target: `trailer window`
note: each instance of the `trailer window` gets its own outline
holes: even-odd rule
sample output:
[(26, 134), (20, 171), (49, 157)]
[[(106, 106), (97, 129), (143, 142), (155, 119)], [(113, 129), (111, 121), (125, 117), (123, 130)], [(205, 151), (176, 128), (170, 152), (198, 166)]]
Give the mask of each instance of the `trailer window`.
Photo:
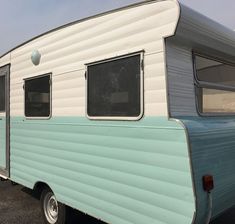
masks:
[(34, 78), (25, 80), (25, 87), (24, 85), (25, 91), (25, 116), (28, 117), (49, 117), (51, 112), (51, 96), (50, 79), (50, 75), (45, 75), (38, 77)]
[(137, 118), (141, 115), (142, 111), (141, 98), (142, 75), (141, 66), (141, 54), (133, 55), (132, 56), (124, 57), (106, 61), (99, 63), (88, 65), (87, 74), (87, 85), (88, 89), (87, 108), (87, 112), (89, 117), (106, 118), (111, 117), (109, 118), (115, 119), (128, 117), (133, 118)]
[(5, 76), (0, 76), (0, 112), (5, 112)]
[(196, 80), (197, 95), (198, 107), (200, 113), (209, 114), (230, 114), (235, 113), (235, 67), (231, 65), (215, 60), (206, 58), (199, 56), (195, 56)]

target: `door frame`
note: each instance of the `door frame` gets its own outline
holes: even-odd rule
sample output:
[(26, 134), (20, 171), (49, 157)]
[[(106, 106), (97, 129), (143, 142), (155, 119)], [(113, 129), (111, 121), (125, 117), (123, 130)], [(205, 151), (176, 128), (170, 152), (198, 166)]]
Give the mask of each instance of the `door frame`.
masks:
[(6, 122), (5, 124), (6, 130), (5, 128), (6, 134), (5, 138), (6, 144), (6, 165), (5, 169), (0, 169), (0, 177), (7, 178), (11, 177), (10, 176), (10, 64), (6, 64), (6, 65), (0, 67), (0, 76), (4, 76), (5, 74), (5, 118)]

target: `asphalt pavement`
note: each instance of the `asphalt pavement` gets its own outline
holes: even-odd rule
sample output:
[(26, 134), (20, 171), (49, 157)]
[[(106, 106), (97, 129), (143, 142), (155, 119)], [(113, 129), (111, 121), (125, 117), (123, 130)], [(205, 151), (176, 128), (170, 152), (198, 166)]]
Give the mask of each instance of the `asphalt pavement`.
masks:
[[(18, 185), (14, 185), (9, 181), (0, 181), (0, 224), (44, 224), (43, 219), (41, 214), (40, 201), (34, 196), (32, 191), (22, 186)], [(69, 218), (67, 224), (106, 224), (89, 216), (72, 209), (67, 210)]]
[(26, 189), (21, 186), (17, 185), (13, 185), (8, 181), (3, 181), (5, 182), (0, 182), (0, 224), (42, 224), (42, 220), (39, 202), (36, 198), (32, 197), (31, 198), (30, 192), (27, 192)]
[[(26, 188), (19, 185), (12, 185), (10, 181), (6, 181), (2, 182), (0, 180), (0, 224), (43, 224), (40, 206), (39, 200), (35, 197), (32, 192)], [(68, 211), (69, 217), (68, 224), (73, 224), (77, 223), (82, 224), (105, 224), (93, 218), (71, 209)], [(209, 224), (235, 224), (235, 208), (231, 209), (222, 216), (221, 216), (214, 221)]]

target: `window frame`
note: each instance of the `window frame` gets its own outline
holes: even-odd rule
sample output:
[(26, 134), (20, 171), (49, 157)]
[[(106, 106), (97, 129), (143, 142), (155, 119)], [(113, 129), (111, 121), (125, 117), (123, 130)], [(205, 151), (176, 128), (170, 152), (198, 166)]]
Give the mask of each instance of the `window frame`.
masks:
[[(126, 54), (119, 56), (110, 57), (110, 58), (93, 62), (85, 64), (86, 68), (85, 70), (86, 72), (86, 86), (85, 84), (86, 92), (86, 106), (85, 104), (86, 110), (86, 117), (91, 120), (104, 120), (111, 121), (109, 120), (120, 121), (137, 121), (141, 119), (143, 117), (144, 113), (144, 51), (142, 50), (140, 51), (135, 52), (127, 54)], [(140, 56), (140, 113), (139, 115), (135, 117), (129, 116), (90, 116), (88, 113), (88, 75), (89, 77), (88, 71), (88, 67), (91, 66), (105, 63), (131, 57), (138, 55)]]
[[(25, 119), (30, 120), (49, 120), (52, 116), (52, 73), (44, 73), (46, 74), (34, 76), (23, 79), (24, 81), (23, 87), (24, 91), (24, 115)], [(49, 116), (34, 116), (36, 117), (32, 116), (26, 116), (26, 110), (25, 112), (26, 106), (25, 98), (26, 94), (25, 87), (25, 82), (28, 81), (33, 80), (44, 77), (48, 76), (49, 76), (50, 93), (50, 107), (49, 105), (50, 112)]]
[(235, 87), (227, 85), (213, 83), (211, 82), (201, 81), (198, 79), (196, 65), (196, 56), (222, 63), (226, 65), (232, 66), (235, 67), (235, 64), (214, 56), (210, 56), (206, 54), (199, 53), (194, 51), (192, 51), (193, 70), (194, 76), (194, 89), (196, 104), (196, 109), (198, 114), (202, 117), (224, 117), (235, 116), (235, 111), (234, 113), (218, 112), (212, 112), (210, 113), (206, 112), (204, 113), (200, 111), (199, 100), (199, 95), (197, 90), (201, 88), (202, 89), (204, 88), (218, 90), (222, 90), (226, 91), (235, 92)]

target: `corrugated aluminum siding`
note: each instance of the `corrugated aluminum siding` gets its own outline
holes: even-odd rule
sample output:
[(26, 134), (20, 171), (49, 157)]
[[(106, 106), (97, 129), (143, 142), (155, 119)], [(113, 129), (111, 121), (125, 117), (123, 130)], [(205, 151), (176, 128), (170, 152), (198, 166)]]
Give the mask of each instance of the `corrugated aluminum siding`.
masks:
[[(32, 188), (37, 181), (46, 182), (53, 190), (60, 201), (89, 214), (114, 224), (141, 224), (145, 223), (164, 224), (191, 224), (195, 210), (195, 205), (187, 144), (184, 129), (178, 124), (167, 119), (167, 111), (165, 69), (164, 37), (168, 36), (173, 34), (179, 17), (179, 9), (176, 1), (151, 1), (135, 7), (125, 9), (81, 22), (42, 36), (16, 49), (10, 53), (11, 63), (11, 179), (28, 187)], [(85, 116), (85, 64), (91, 62), (138, 51), (144, 50), (144, 89), (145, 115), (143, 119), (137, 122), (127, 122), (90, 121)], [(48, 120), (31, 120), (24, 117), (24, 102), (23, 79), (52, 72), (52, 118)], [(40, 66), (34, 66), (30, 60), (31, 52), (35, 49), (39, 50), (42, 56)]]
[(93, 216), (113, 224), (141, 224), (145, 223), (162, 224), (191, 224), (195, 210), (195, 205), (188, 152), (185, 133), (182, 127), (175, 122), (170, 122), (165, 118), (153, 117), (144, 119), (138, 122), (111, 122), (89, 121), (85, 118), (71, 118), (64, 117), (52, 119), (48, 121), (41, 121), (25, 120), (19, 117), (12, 119), (11, 124), (12, 129), (11, 142), (11, 179), (30, 188), (38, 181), (46, 182), (55, 193), (58, 200)]
[(169, 108), (169, 113), (171, 117), (184, 116), (197, 116), (195, 95), (194, 82), (192, 55), (192, 51), (186, 47), (182, 45), (178, 45), (174, 44), (169, 41), (168, 40), (166, 45), (167, 67), (168, 92)]
[(213, 201), (213, 209), (212, 218), (234, 205), (235, 192), (234, 188), (235, 178), (234, 172), (235, 168), (235, 156), (234, 152), (235, 144), (235, 128), (234, 117), (202, 117), (197, 114), (194, 84), (194, 77), (192, 51), (202, 54), (218, 58), (230, 62), (235, 63), (234, 59), (235, 53), (235, 36), (234, 32), (195, 12), (181, 5), (181, 15), (175, 36), (171, 37), (166, 40), (167, 76), (168, 82), (169, 110), (170, 116), (181, 120), (185, 125), (188, 131), (191, 153), (191, 159), (193, 168), (194, 182), (196, 192), (197, 206), (197, 214), (195, 223), (200, 224), (204, 222), (208, 214), (208, 200), (207, 195), (202, 186), (202, 175), (211, 174), (214, 176), (215, 188), (212, 193)]
[[(178, 6), (175, 1), (164, 1), (154, 2), (144, 4), (138, 7), (133, 7), (95, 18), (63, 28), (34, 40), (18, 48), (11, 53), (11, 116), (23, 116), (23, 79), (30, 77), (52, 72), (53, 94), (52, 105), (53, 103), (53, 116), (85, 116), (85, 64), (88, 63), (134, 52), (144, 50), (145, 78), (144, 82), (145, 94), (145, 116), (163, 115), (167, 116), (167, 111), (165, 75), (164, 48), (164, 44), (163, 37), (168, 36), (173, 34), (176, 26), (179, 14)], [(31, 54), (34, 49), (38, 49), (42, 56), (40, 66), (34, 66), (30, 59)]]
[(8, 54), (0, 58), (0, 67), (4, 66), (10, 63), (10, 54)]

